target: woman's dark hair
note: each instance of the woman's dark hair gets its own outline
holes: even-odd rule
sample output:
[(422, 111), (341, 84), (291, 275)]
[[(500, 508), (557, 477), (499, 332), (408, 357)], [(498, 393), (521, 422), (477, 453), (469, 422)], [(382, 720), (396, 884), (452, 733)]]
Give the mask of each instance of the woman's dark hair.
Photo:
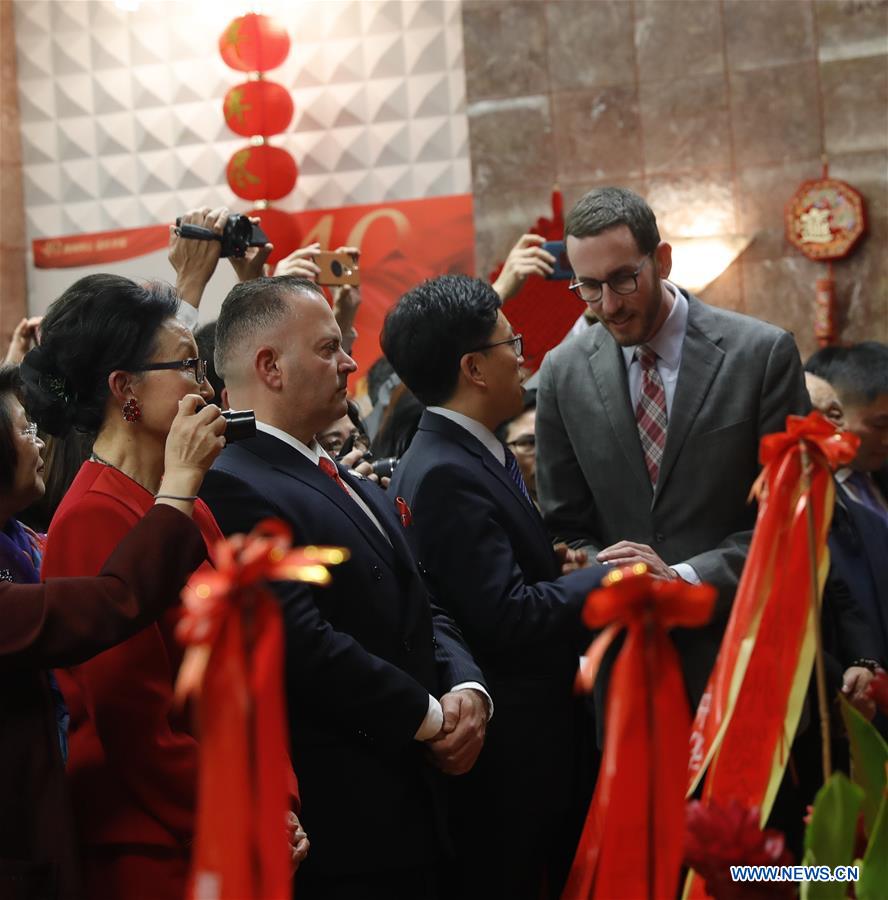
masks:
[(372, 442), (372, 450), (375, 457), (381, 459), (392, 457), (399, 458), (406, 452), (417, 430), (424, 409), (423, 405), (404, 384), (400, 384), (392, 392), (390, 402), (377, 433)]
[(175, 316), (180, 303), (172, 287), (160, 281), (142, 285), (122, 276), (98, 274), (82, 278), (69, 287), (50, 307), (42, 321), (40, 345), (27, 353), (21, 367), (25, 407), (41, 429), (51, 435), (64, 436), (73, 428), (91, 434), (97, 433), (103, 422), (109, 392), (108, 375), (117, 369), (133, 371), (148, 363), (155, 348), (158, 331), (164, 321)]
[(0, 490), (9, 490), (13, 484), (18, 457), (13, 434), (12, 413), (10, 407), (10, 398), (19, 399), (20, 383), (18, 366), (2, 365), (0, 369)]

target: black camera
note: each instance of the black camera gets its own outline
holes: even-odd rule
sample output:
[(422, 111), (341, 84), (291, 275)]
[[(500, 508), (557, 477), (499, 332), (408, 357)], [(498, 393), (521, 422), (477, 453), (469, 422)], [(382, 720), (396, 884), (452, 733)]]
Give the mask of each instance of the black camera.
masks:
[(255, 436), (257, 431), (255, 414), (253, 410), (226, 410), (222, 412), (222, 417), (226, 419), (227, 423), (224, 435), (227, 443), (247, 439)]
[(399, 462), (399, 457), (388, 457), (372, 461), (371, 465), (373, 474), (377, 475), (380, 478), (387, 477), (391, 478), (395, 469)]
[(177, 232), (180, 237), (198, 240), (217, 240), (221, 242), (221, 257), (244, 257), (249, 247), (264, 246), (269, 239), (260, 226), (250, 221), (249, 216), (233, 213), (229, 217), (221, 235), (205, 227), (181, 222), (181, 218), (176, 219)]

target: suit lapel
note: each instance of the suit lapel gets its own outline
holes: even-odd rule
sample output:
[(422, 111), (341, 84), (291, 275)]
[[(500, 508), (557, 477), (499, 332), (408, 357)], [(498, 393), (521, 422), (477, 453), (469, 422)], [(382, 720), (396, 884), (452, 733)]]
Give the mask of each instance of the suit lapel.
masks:
[(718, 345), (722, 335), (715, 333), (706, 333), (706, 308), (693, 297), (688, 296), (688, 320), (686, 334), (683, 344), (679, 373), (669, 421), (663, 459), (654, 498), (654, 504), (661, 494), (692, 426), (708, 394), (713, 381), (724, 359), (724, 352)]
[(535, 528), (544, 538), (547, 545), (551, 542), (537, 508), (525, 498), (520, 489), (512, 480), (505, 467), (496, 460), (485, 446), (464, 428), (443, 416), (428, 412), (424, 412), (419, 426), (421, 430), (436, 434), (438, 438), (457, 445), (479, 461), (491, 478), (500, 485), (502, 489), (510, 495)]
[[(299, 451), (275, 437), (259, 431), (255, 439), (241, 445), (272, 466), (275, 470), (288, 477), (294, 478), (320, 493), (347, 515), (359, 532), (390, 567), (394, 568), (394, 556), (392, 547), (357, 503), (330, 478)], [(348, 485), (359, 493), (370, 508), (376, 511), (373, 505), (367, 501), (363, 493), (355, 488), (355, 479), (348, 476), (342, 467), (338, 467), (342, 478), (348, 478)]]
[(589, 362), (601, 404), (609, 421), (616, 442), (621, 449), (629, 469), (641, 489), (647, 491), (652, 497), (652, 490), (629, 393), (625, 362), (621, 350), (615, 341), (601, 328), (601, 332), (589, 358)]

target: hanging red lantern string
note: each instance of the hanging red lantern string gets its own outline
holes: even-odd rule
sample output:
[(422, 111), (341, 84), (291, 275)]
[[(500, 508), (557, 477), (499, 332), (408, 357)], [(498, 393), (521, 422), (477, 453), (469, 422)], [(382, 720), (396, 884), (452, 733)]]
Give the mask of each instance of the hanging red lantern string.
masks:
[(231, 88), (226, 94), (223, 105), (224, 120), (232, 131), (250, 139), (250, 143), (240, 148), (232, 155), (225, 171), (228, 183), (235, 195), (256, 204), (253, 214), (260, 216), (263, 229), (275, 247), (268, 261), (273, 263), (297, 246), (298, 236), (287, 214), (267, 208), (270, 201), (279, 200), (292, 192), (298, 179), (298, 166), (288, 150), (267, 144), (266, 137), (286, 131), (294, 115), (294, 105), (289, 92), (283, 85), (266, 80), (263, 73), (282, 64), (289, 53), (290, 39), (285, 28), (268, 16), (252, 13), (233, 19), (219, 39), (220, 53), (226, 64), (236, 70), (251, 73), (248, 80)]

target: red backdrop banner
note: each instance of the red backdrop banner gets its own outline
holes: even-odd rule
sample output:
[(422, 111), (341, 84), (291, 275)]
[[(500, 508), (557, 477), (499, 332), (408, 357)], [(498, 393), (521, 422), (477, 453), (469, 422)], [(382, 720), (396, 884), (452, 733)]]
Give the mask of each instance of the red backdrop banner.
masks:
[[(356, 245), (361, 251), (362, 302), (356, 324), (359, 335), (353, 353), (359, 365), (359, 379), (381, 354), (378, 337), (386, 311), (402, 293), (426, 278), (448, 273), (475, 273), (472, 197), (468, 194), (289, 213), (279, 209), (257, 210), (250, 213), (267, 219), (262, 224), (276, 248), (270, 259), (275, 262), (296, 248), (318, 241), (324, 250)], [(80, 267), (103, 265), (163, 250), (168, 244), (168, 224), (127, 230), (37, 240), (33, 242), (34, 265), (39, 268)], [(174, 273), (169, 267), (151, 274), (173, 281)]]

